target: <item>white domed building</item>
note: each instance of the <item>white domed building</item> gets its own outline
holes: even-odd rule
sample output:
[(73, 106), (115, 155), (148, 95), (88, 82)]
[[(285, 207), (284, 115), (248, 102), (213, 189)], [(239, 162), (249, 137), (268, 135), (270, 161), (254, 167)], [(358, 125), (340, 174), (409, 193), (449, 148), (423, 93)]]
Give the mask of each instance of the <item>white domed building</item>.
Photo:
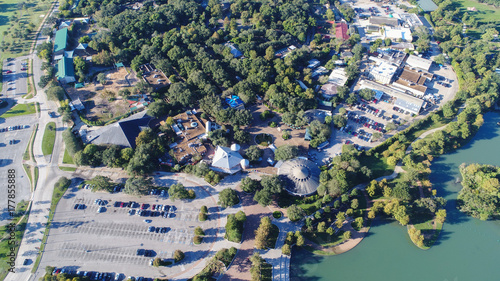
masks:
[(310, 195), (316, 192), (319, 185), (319, 178), (321, 171), (315, 163), (304, 158), (296, 158), (291, 160), (286, 161), (279, 167), (278, 171), (278, 175), (288, 183), (285, 186), (286, 190), (290, 193), (294, 195), (301, 196), (305, 196)]

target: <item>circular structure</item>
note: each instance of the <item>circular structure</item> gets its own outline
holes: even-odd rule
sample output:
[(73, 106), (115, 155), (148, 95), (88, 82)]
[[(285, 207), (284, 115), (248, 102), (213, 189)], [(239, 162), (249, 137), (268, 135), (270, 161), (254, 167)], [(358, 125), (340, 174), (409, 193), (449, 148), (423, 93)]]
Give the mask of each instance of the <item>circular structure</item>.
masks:
[(198, 123), (197, 122), (192, 122), (190, 125), (192, 126), (190, 127), (194, 127), (193, 128), (198, 126)]
[(230, 148), (232, 151), (239, 151), (240, 149), (240, 145), (238, 144), (232, 144)]
[(286, 188), (288, 192), (294, 195), (303, 196), (309, 195), (317, 191), (319, 184), (319, 177), (321, 172), (319, 168), (315, 163), (306, 159), (301, 158), (297, 158), (290, 160), (286, 161), (282, 164), (278, 170), (278, 174), (290, 182), (286, 184)]
[(255, 141), (258, 145), (266, 147), (272, 144), (273, 140), (272, 136), (268, 134), (264, 133), (263, 133), (256, 135), (255, 140)]
[(249, 163), (250, 164), (248, 159), (242, 159), (240, 162), (240, 164), (243, 169), (247, 169), (249, 167)]

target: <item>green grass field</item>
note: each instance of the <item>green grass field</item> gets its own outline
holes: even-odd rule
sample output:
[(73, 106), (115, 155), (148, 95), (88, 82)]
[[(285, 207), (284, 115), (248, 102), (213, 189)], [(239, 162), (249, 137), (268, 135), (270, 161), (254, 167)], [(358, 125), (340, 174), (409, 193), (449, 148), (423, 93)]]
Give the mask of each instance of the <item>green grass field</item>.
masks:
[(29, 103), (27, 104), (18, 104), (13, 107), (2, 115), (1, 114), (0, 118), (6, 118), (24, 115), (32, 114), (36, 113), (35, 103)]
[(67, 150), (65, 149), (63, 157), (63, 164), (74, 164), (73, 159), (69, 154)]
[[(35, 37), (38, 27), (42, 21), (44, 16), (49, 10), (51, 5), (51, 1), (34, 1), (30, 3), (17, 0), (3, 0), (0, 5), (0, 44), (7, 44), (5, 51), (0, 52), (0, 59), (2, 60), (11, 57), (17, 57), (27, 54)], [(11, 32), (16, 29), (27, 30), (28, 26), (31, 31), (25, 38), (13, 38)], [(25, 3), (24, 8), (20, 3)], [(14, 15), (16, 20), (12, 20)], [(7, 32), (6, 36), (3, 32)]]
[(63, 171), (73, 172), (77, 170), (77, 168), (71, 167), (69, 167), (59, 166), (59, 169)]
[(55, 129), (56, 127), (55, 122), (51, 122), (46, 125), (46, 126), (43, 137), (42, 144), (42, 149), (43, 155), (48, 155), (52, 154), (54, 146), (55, 139), (56, 133)]
[[(500, 8), (495, 8), (494, 6), (476, 2), (477, 1), (465, 0), (457, 0), (455, 2), (461, 5), (461, 12), (467, 12), (471, 15), (475, 17), (478, 21), (485, 22), (500, 22)], [(475, 7), (478, 11), (468, 11), (466, 7)]]

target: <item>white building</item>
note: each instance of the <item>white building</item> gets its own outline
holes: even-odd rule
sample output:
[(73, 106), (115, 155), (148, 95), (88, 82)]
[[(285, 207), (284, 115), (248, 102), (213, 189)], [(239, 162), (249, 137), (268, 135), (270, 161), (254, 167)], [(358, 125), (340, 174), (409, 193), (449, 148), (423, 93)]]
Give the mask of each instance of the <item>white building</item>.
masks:
[(390, 96), (395, 100), (394, 105), (407, 111), (413, 114), (418, 115), (420, 111), (424, 104), (424, 100), (421, 99), (408, 94), (403, 90), (384, 85), (372, 81), (366, 80), (360, 81), (360, 89), (368, 88), (369, 89), (380, 91)]
[(331, 73), (329, 76), (329, 78), (328, 83), (335, 84), (339, 86), (344, 86), (348, 79), (347, 75), (345, 71), (345, 68), (335, 68)]
[(424, 58), (419, 57), (414, 55), (410, 55), (405, 63), (413, 67), (421, 69), (426, 71), (430, 71), (429, 70), (432, 64), (432, 61)]
[(376, 65), (372, 67), (369, 73), (369, 76), (373, 79), (383, 84), (390, 84), (398, 68), (395, 66), (391, 64), (384, 62), (378, 62), (380, 63), (376, 63)]
[(411, 30), (409, 28), (399, 27), (392, 28), (390, 27), (384, 27), (382, 31), (382, 35), (383, 39), (390, 38), (388, 39), (395, 40), (402, 40), (408, 42), (412, 42), (413, 39)]
[(213, 158), (211, 167), (213, 170), (230, 174), (234, 174), (242, 169), (241, 162), (244, 158), (240, 155), (239, 150), (239, 145), (232, 145), (231, 148), (218, 146), (216, 150)]

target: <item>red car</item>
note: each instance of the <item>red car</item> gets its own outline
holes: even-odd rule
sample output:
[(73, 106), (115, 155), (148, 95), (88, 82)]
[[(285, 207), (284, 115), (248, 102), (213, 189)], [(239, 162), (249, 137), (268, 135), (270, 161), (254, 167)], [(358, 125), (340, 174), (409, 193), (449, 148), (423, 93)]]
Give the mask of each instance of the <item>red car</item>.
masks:
[(123, 207), (121, 208), (125, 207), (126, 203), (125, 205), (125, 202), (122, 202), (120, 205), (120, 207)]
[(155, 210), (156, 205), (154, 203), (152, 206), (152, 210)]
[(147, 209), (146, 208), (146, 204), (142, 204), (141, 206), (141, 210)]
[(11, 70), (7, 70), (6, 73), (9, 74), (13, 72)]
[(22, 72), (23, 71), (27, 70), (27, 68), (21, 68)]

